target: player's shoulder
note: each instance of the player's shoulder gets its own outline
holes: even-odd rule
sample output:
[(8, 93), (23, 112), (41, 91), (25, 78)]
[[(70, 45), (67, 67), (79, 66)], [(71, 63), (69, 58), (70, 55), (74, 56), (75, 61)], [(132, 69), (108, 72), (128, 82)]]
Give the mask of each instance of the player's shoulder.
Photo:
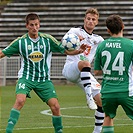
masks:
[(92, 38), (90, 39), (93, 40), (94, 44), (97, 44), (98, 45), (104, 41), (104, 38), (101, 36), (93, 33), (93, 34), (88, 37)]
[(102, 36), (97, 34), (93, 33), (93, 37), (98, 38), (104, 40)]
[(20, 37), (21, 39), (26, 38), (27, 38), (28, 34), (27, 32), (26, 34), (25, 34)]
[(56, 38), (49, 34), (39, 32), (39, 36), (49, 40), (53, 42), (58, 44), (59, 43), (60, 43)]
[(39, 32), (39, 36), (47, 39), (52, 39), (55, 38), (51, 35), (46, 33), (43, 33)]
[(122, 39), (126, 41), (128, 41), (132, 43), (133, 43), (133, 40), (128, 38), (123, 37)]
[(25, 39), (27, 38), (28, 34), (27, 33), (23, 35), (19, 37), (17, 37), (14, 41), (14, 42)]
[(82, 28), (79, 26), (74, 27), (70, 28), (71, 29), (67, 32), (77, 32), (81, 31)]
[(18, 44), (19, 40), (23, 39), (21, 38), (23, 37), (18, 37), (12, 41), (9, 45)]
[(81, 32), (86, 32), (83, 27), (84, 26), (77, 26), (70, 28), (69, 32), (70, 31)]
[(127, 45), (131, 47), (133, 47), (133, 40), (128, 38), (124, 38), (123, 36), (122, 44), (123, 43), (127, 44), (125, 45), (127, 48)]

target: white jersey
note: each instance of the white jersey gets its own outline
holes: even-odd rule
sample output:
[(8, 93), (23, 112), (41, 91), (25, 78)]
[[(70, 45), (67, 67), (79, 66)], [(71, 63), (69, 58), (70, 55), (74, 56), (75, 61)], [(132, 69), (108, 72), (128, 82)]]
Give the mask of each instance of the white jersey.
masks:
[(86, 32), (83, 28), (79, 27), (80, 28), (72, 28), (67, 32), (70, 33), (74, 33), (79, 36), (83, 36), (81, 37), (86, 38), (80, 42), (82, 43), (80, 44), (88, 44), (91, 48), (89, 52), (87, 49), (84, 51), (84, 53), (76, 55), (67, 55), (66, 62), (66, 64), (74, 61), (87, 60), (91, 63), (93, 60), (95, 55), (96, 49), (99, 43), (101, 43), (104, 39), (100, 36), (95, 34), (91, 34), (91, 35)]

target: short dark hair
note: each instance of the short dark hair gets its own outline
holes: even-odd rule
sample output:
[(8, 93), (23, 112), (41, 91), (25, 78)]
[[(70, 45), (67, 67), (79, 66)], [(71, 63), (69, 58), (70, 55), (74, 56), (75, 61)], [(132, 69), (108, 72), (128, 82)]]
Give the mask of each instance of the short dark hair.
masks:
[(30, 13), (25, 17), (25, 21), (27, 25), (29, 22), (29, 20), (34, 20), (38, 19), (40, 22), (40, 20), (39, 16), (35, 13)]
[(106, 20), (106, 25), (108, 29), (109, 29), (112, 34), (117, 34), (122, 30), (123, 26), (124, 25), (122, 20), (120, 16), (118, 15), (112, 14), (114, 15), (110, 15)]

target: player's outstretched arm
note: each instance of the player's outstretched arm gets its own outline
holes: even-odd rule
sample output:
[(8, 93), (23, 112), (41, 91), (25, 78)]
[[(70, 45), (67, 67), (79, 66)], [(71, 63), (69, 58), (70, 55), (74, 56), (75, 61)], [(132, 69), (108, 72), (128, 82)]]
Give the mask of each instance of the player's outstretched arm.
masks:
[(65, 53), (68, 55), (76, 55), (82, 53), (86, 50), (87, 46), (86, 44), (82, 44), (79, 49), (70, 51), (69, 50), (65, 50)]
[(5, 57), (4, 53), (0, 50), (0, 59), (4, 57)]

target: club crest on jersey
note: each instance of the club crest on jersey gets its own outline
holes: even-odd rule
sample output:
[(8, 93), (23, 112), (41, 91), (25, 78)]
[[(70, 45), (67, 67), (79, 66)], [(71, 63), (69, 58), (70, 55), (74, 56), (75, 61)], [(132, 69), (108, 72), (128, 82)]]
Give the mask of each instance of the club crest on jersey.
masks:
[(38, 51), (35, 51), (31, 53), (28, 57), (32, 62), (40, 62), (43, 58), (43, 54), (42, 53)]
[(31, 50), (32, 49), (31, 45), (28, 45), (28, 50)]

